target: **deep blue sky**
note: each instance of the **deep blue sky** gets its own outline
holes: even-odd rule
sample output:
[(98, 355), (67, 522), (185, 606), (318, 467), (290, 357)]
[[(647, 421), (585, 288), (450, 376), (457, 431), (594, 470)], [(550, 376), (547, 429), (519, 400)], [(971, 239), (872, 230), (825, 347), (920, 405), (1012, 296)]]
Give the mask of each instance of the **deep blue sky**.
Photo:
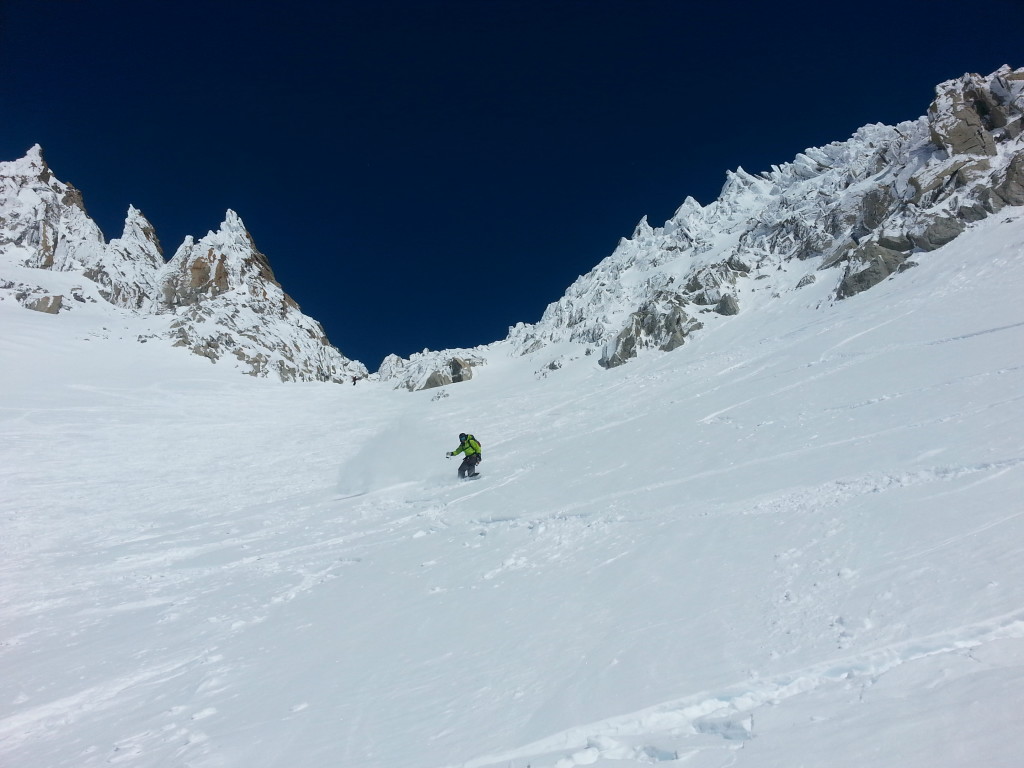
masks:
[(489, 343), (504, 337), (510, 324), (536, 321), (577, 276), (591, 269), (646, 213), (654, 226), (663, 223), (688, 194), (705, 204), (716, 198), (728, 169), (765, 170), (808, 147), (844, 139), (866, 122), (892, 123), (924, 115), (937, 83), (969, 71), (989, 73), (1001, 65), (1024, 66), (1024, 1), (996, 0), (972, 5), (944, 0), (835, 2), (699, 3), (646, 0), (530, 0), (319, 2), (0, 0), (0, 160), (14, 159), (38, 142), (56, 176), (82, 189), (87, 208), (109, 239), (120, 234), (127, 206), (133, 203), (154, 223), (168, 259), (188, 233), (199, 237), (218, 226), (229, 207), (239, 213), (282, 284), (345, 354), (375, 369), (385, 354)]

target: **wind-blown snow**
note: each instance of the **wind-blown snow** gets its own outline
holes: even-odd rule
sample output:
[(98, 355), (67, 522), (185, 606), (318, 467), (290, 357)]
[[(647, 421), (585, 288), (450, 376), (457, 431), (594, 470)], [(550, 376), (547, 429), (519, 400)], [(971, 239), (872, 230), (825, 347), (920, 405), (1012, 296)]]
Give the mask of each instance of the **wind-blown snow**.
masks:
[[(115, 327), (97, 310), (46, 316), (0, 300), (2, 595), (0, 606), (0, 761), (5, 767), (186, 766), (417, 768), (600, 765), (1002, 767), (1019, 766), (1024, 654), (1024, 211), (1014, 207), (985, 220), (905, 274), (832, 306), (826, 279), (714, 325), (674, 353), (645, 352), (627, 366), (601, 371), (592, 357), (573, 359), (541, 379), (532, 373), (552, 355), (514, 357), (511, 342), (491, 346), (471, 382), (409, 394), (378, 383), (284, 385), (245, 377), (158, 345), (139, 345), (128, 314)], [(446, 454), (461, 431), (472, 431), (484, 445), (483, 479), (459, 484)]]

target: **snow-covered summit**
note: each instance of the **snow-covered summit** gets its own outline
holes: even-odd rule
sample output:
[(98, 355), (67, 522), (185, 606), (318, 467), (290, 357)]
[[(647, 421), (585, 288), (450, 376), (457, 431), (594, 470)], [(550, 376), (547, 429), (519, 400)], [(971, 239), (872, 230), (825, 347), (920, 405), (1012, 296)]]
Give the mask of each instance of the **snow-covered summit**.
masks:
[(95, 267), (102, 261), (105, 241), (102, 233), (86, 212), (80, 192), (72, 186), (56, 179), (43, 158), (40, 146), (35, 144), (22, 159), (0, 164), (0, 249), (15, 261), (25, 266), (62, 271)]
[(153, 226), (134, 205), (128, 210), (122, 235), (108, 243), (86, 211), (79, 190), (55, 178), (37, 144), (21, 159), (0, 164), (0, 300), (13, 300), (28, 308), (56, 314), (73, 310), (79, 303), (108, 308), (112, 315), (125, 310), (147, 318), (142, 340), (165, 339), (214, 361), (229, 359), (248, 374), (303, 381), (347, 381), (351, 375), (366, 375), (365, 366), (344, 357), (328, 340), (321, 326), (303, 313), (275, 279), (266, 256), (259, 251), (238, 214), (229, 209), (220, 228), (197, 241), (189, 236), (167, 264)]
[(187, 346), (195, 353), (215, 359), (230, 353), (255, 375), (275, 374), (283, 380), (322, 380), (345, 381), (351, 376), (366, 376), (366, 369), (361, 364), (348, 361), (330, 344), (320, 324), (302, 313), (297, 303), (285, 293), (275, 278), (265, 255), (259, 250), (238, 214), (229, 209), (221, 226), (197, 241), (189, 236), (157, 276), (159, 301), (157, 311), (174, 313), (171, 329), (177, 345)]

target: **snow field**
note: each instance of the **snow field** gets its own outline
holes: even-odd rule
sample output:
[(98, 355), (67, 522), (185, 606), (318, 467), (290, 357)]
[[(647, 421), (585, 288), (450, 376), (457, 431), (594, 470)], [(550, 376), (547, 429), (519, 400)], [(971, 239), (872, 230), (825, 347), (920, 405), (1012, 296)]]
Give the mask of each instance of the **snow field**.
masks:
[[(795, 766), (1016, 766), (1024, 656), (1024, 321), (1018, 300), (1024, 289), (1024, 218), (1003, 213), (921, 260), (921, 266), (851, 299), (829, 307), (824, 280), (707, 328), (682, 348), (604, 372), (587, 356), (537, 378), (558, 349), (509, 360), (498, 344), (470, 383), (410, 394), (365, 382), (352, 386), (270, 384), (156, 344), (136, 345), (132, 319), (38, 315), (0, 303), (3, 454), (0, 459), (0, 680), (0, 764), (15, 766), (319, 766), (567, 768), (577, 765)], [(464, 430), (483, 442), (483, 480), (459, 484), (449, 452)]]

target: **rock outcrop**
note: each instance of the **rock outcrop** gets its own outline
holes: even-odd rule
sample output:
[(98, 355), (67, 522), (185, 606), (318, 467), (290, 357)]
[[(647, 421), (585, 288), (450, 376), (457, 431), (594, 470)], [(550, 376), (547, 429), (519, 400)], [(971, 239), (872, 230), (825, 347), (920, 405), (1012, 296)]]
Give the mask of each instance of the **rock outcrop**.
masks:
[(903, 253), (883, 247), (875, 243), (867, 243), (850, 255), (846, 272), (837, 290), (837, 298), (847, 298), (863, 291), (879, 283), (890, 275), (897, 272), (907, 259)]

